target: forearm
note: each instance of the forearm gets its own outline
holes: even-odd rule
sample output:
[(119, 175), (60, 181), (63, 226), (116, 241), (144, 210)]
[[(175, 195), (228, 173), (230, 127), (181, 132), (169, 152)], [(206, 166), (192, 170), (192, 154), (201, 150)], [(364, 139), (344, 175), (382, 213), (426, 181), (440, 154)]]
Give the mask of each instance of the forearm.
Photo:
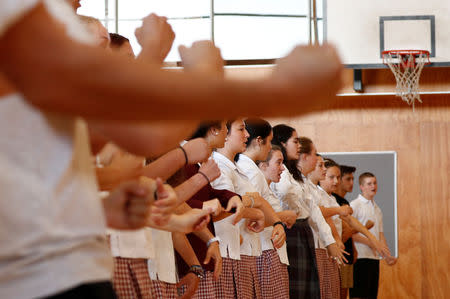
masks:
[(96, 168), (96, 172), (97, 180), (100, 190), (105, 191), (113, 190), (116, 187), (121, 183), (127, 180), (131, 180), (139, 178), (139, 169), (133, 167), (129, 169), (113, 167), (107, 167), (103, 168)]
[(178, 201), (180, 204), (185, 202), (186, 201), (194, 195), (202, 188), (207, 184), (208, 184), (208, 182), (204, 176), (198, 173), (176, 187), (175, 190), (176, 193), (178, 198)]
[(183, 167), (186, 162), (186, 160), (182, 150), (177, 148), (170, 151), (159, 158), (153, 161), (149, 164), (144, 167), (141, 171), (141, 175), (153, 178), (159, 177), (165, 181), (174, 174), (182, 167)]
[[(43, 4), (39, 4), (2, 36), (0, 42), (0, 69), (26, 98), (41, 109), (69, 115), (77, 115), (87, 118), (118, 120), (161, 120), (209, 118), (222, 119), (244, 114), (249, 115), (281, 116), (304, 113), (317, 109), (318, 105), (314, 99), (324, 98), (333, 95), (339, 84), (329, 83), (336, 86), (320, 93), (316, 93), (316, 87), (322, 85), (326, 79), (334, 78), (341, 70), (341, 66), (336, 63), (336, 68), (324, 73), (317, 72), (315, 80), (309, 80), (307, 71), (299, 76), (295, 87), (283, 80), (270, 78), (253, 82), (236, 82), (217, 79), (213, 76), (167, 72), (153, 66), (108, 53), (103, 50), (80, 44), (68, 38), (64, 28), (50, 16)], [(302, 109), (293, 109), (289, 103), (298, 107), (303, 104)], [(277, 104), (276, 99), (283, 99), (283, 105)]]
[(285, 223), (289, 222), (290, 218), (294, 216), (291, 214), (295, 214), (296, 213), (290, 210), (283, 210), (285, 211), (276, 212), (276, 213), (280, 220), (281, 221)]
[(174, 248), (180, 255), (186, 263), (189, 266), (196, 265), (200, 265), (200, 263), (190, 243), (185, 234), (174, 232), (176, 233), (172, 233), (172, 238), (174, 246)]
[(281, 221), (280, 217), (277, 214), (272, 207), (267, 201), (264, 200), (262, 201), (260, 209), (263, 211), (265, 219), (265, 226), (268, 227), (273, 225), (274, 223), (279, 222)]
[(372, 246), (370, 240), (366, 237), (358, 233), (352, 236), (352, 240), (353, 238), (354, 242), (358, 242), (368, 246), (370, 247)]
[(89, 123), (89, 127), (96, 137), (100, 137), (104, 140), (111, 140), (122, 148), (131, 153), (142, 156), (149, 157), (158, 157), (177, 147), (180, 141), (187, 138), (198, 125), (196, 121), (175, 121), (157, 122), (131, 123), (107, 121), (91, 121)]
[(329, 226), (331, 230), (333, 237), (337, 242), (339, 240), (342, 241), (340, 236), (338, 232), (332, 219), (330, 218), (325, 218), (325, 220)]
[(354, 229), (365, 236), (370, 240), (377, 240), (375, 236), (363, 225), (355, 218), (354, 217), (349, 215), (350, 216), (341, 217), (342, 220), (347, 222), (350, 226), (350, 227)]
[(214, 238), (214, 236), (208, 228), (203, 228), (205, 229), (192, 233), (194, 234), (199, 238), (206, 244), (210, 239)]
[(322, 213), (324, 218), (327, 218), (336, 215), (338, 215), (340, 211), (340, 207), (329, 207), (319, 206), (320, 209)]

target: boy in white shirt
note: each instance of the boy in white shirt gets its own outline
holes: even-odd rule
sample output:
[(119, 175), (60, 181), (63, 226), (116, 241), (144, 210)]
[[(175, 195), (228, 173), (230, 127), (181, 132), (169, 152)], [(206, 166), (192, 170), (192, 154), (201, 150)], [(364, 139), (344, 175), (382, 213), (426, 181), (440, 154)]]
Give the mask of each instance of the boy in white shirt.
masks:
[[(358, 258), (354, 266), (354, 287), (350, 289), (350, 298), (377, 298), (379, 275), (379, 264), (380, 256), (370, 247), (368, 239), (360, 234), (355, 234), (353, 237), (358, 254)], [(369, 230), (380, 241), (387, 247), (386, 240), (383, 231), (383, 226), (382, 211), (374, 201), (374, 198), (377, 192), (377, 181), (375, 175), (369, 172), (366, 172), (360, 175), (359, 180), (361, 194), (354, 200), (350, 204), (354, 212), (353, 216), (362, 223), (367, 223), (370, 219), (375, 225)], [(389, 266), (396, 263), (396, 259), (390, 255), (385, 259)]]

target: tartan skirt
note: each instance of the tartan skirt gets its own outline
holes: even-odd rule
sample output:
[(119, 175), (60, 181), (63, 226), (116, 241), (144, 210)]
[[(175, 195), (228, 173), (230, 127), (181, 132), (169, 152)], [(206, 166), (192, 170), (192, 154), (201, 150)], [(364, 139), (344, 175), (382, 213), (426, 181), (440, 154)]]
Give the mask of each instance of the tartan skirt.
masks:
[(148, 271), (147, 264), (147, 259), (124, 258), (120, 257), (114, 257), (113, 287), (119, 299), (138, 298), (152, 298), (151, 288), (151, 282)]
[(237, 268), (234, 272), (236, 280), (237, 298), (242, 299), (262, 299), (261, 290), (258, 278), (257, 261), (257, 257), (253, 256), (241, 255), (241, 260), (237, 264)]
[(215, 296), (215, 298), (226, 299), (232, 299), (237, 298), (236, 288), (236, 272), (233, 271), (238, 269), (238, 264), (239, 260), (232, 259), (223, 257), (222, 260), (222, 272), (218, 279), (219, 280), (213, 280), (213, 285)]
[(287, 265), (281, 263), (279, 256), (276, 250), (271, 249), (263, 251), (262, 255), (257, 258), (257, 265), (259, 282), (261, 287), (261, 292), (262, 298), (269, 299), (275, 298), (282, 299), (289, 299), (289, 278), (287, 269)]
[(298, 219), (291, 229), (286, 229), (286, 237), (287, 249), (290, 265), (288, 266), (289, 280), (289, 288), (290, 298), (305, 298), (320, 299), (320, 289), (316, 261), (313, 235), (307, 219)]
[(320, 287), (321, 299), (334, 299), (340, 297), (340, 280), (339, 269), (337, 263), (329, 258), (326, 250), (321, 248), (316, 248), (316, 258), (319, 277)]
[(151, 280), (152, 284), (152, 294), (154, 299), (177, 299), (178, 297), (178, 292), (176, 284), (164, 282), (159, 280)]
[(214, 280), (214, 276), (213, 272), (209, 271), (205, 271), (205, 276), (202, 280), (201, 278), (198, 288), (196, 292), (192, 298), (195, 299), (212, 299), (219, 298), (220, 297), (216, 297), (215, 290)]

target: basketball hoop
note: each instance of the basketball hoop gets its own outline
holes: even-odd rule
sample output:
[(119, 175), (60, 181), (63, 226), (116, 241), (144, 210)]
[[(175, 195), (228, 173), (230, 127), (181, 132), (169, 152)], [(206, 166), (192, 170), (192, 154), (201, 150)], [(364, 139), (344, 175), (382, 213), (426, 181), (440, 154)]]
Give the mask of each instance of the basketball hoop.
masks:
[(422, 70), (425, 64), (430, 64), (429, 56), (430, 56), (429, 51), (423, 50), (391, 50), (382, 52), (383, 63), (389, 66), (395, 77), (397, 84), (396, 89), (397, 95), (414, 108), (414, 104), (416, 100), (422, 103), (419, 92), (419, 81)]

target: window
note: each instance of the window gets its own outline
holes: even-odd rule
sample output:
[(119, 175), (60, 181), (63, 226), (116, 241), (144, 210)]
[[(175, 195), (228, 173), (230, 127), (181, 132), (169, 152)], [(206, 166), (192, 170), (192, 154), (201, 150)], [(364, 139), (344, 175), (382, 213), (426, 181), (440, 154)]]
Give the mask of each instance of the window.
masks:
[[(176, 34), (174, 44), (166, 60), (170, 62), (179, 61), (178, 46), (182, 44), (189, 46), (196, 40), (212, 39), (221, 50), (224, 59), (233, 62), (244, 61), (249, 64), (253, 61), (270, 60), (285, 56), (296, 44), (308, 44), (310, 37), (309, 13), (311, 0), (170, 0), (84, 0), (78, 13), (95, 17), (100, 19), (110, 32), (116, 32), (129, 38), (136, 53), (140, 52), (140, 47), (135, 38), (134, 33), (135, 29), (141, 25), (141, 19), (151, 12), (168, 17), (168, 21), (172, 26)], [(322, 0), (317, 0), (317, 8), (319, 41), (322, 40), (323, 23), (322, 18)]]

